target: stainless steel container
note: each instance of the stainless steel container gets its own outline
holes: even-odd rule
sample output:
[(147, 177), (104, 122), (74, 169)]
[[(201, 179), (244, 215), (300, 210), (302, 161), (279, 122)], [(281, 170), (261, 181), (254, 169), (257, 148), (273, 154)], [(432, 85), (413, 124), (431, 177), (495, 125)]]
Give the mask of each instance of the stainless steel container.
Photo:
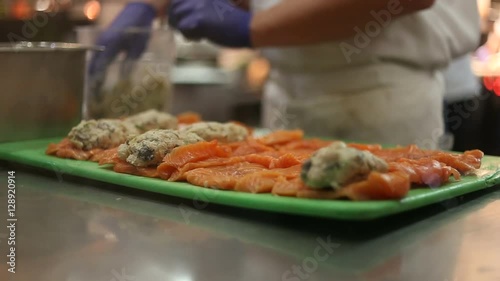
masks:
[(0, 85), (1, 89), (0, 100), (0, 142), (14, 141), (49, 137), (64, 136), (81, 118), (82, 103), (85, 83), (86, 57), (86, 52), (97, 49), (77, 44), (40, 42), (23, 42), (15, 44), (0, 44)]

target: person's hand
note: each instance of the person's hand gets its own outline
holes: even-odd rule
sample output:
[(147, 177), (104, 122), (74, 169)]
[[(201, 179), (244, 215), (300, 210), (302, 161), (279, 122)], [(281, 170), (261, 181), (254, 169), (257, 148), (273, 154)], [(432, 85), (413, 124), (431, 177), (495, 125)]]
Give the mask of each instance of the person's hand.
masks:
[(180, 31), (187, 39), (194, 40), (207, 39), (216, 44), (228, 47), (251, 47), (250, 23), (252, 18), (252, 14), (238, 7), (226, 0), (172, 0), (170, 6), (168, 15), (170, 25)]
[(152, 5), (145, 3), (129, 3), (122, 11), (107, 29), (101, 34), (97, 40), (96, 45), (105, 47), (104, 51), (96, 53), (90, 62), (89, 69), (90, 78), (94, 88), (98, 90), (104, 78), (105, 73), (108, 66), (120, 52), (126, 53), (126, 61), (132, 61), (138, 59), (146, 49), (150, 34), (149, 30), (157, 14), (156, 10)]
[(104, 51), (95, 55), (90, 67), (91, 74), (106, 68), (109, 63), (115, 58), (118, 53), (122, 52), (126, 53), (127, 59), (135, 59), (139, 58), (146, 48), (150, 33), (146, 31), (151, 28), (152, 23), (157, 14), (155, 8), (149, 4), (145, 3), (129, 3), (122, 11), (107, 29), (101, 34), (97, 40), (96, 45), (105, 47)]

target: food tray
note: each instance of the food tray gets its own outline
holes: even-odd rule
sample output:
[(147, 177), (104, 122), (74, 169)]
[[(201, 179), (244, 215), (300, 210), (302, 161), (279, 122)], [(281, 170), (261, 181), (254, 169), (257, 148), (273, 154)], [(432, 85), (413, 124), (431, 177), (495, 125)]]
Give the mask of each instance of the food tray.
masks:
[(451, 182), (441, 188), (424, 188), (411, 190), (407, 197), (401, 200), (385, 201), (355, 202), (344, 200), (324, 200), (280, 197), (269, 194), (252, 194), (240, 192), (215, 190), (198, 187), (187, 183), (171, 182), (163, 180), (116, 173), (109, 168), (92, 162), (58, 158), (46, 155), (45, 150), (49, 142), (58, 142), (62, 138), (57, 138), (0, 144), (0, 159), (53, 171), (55, 175), (67, 174), (122, 186), (126, 188), (132, 188), (184, 198), (193, 200), (193, 204), (204, 205), (211, 203), (220, 204), (229, 206), (290, 214), (346, 220), (370, 220), (406, 211), (500, 184), (500, 157), (485, 156), (482, 167), (475, 176), (464, 177), (458, 182)]

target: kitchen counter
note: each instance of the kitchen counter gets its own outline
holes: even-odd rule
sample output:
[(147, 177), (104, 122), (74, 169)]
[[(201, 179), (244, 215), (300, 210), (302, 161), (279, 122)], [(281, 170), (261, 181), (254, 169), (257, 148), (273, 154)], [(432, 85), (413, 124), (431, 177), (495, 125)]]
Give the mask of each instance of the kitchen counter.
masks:
[[(180, 281), (203, 280), (231, 281), (240, 280), (262, 281), (273, 280), (366, 280), (491, 281), (500, 280), (500, 188), (496, 187), (385, 219), (369, 222), (347, 222), (288, 216), (219, 206), (138, 191), (46, 171), (0, 162), (0, 204), (2, 208), (0, 217), (0, 280), (75, 281), (84, 280), (101, 281), (156, 281), (171, 280)], [(8, 273), (7, 254), (7, 173), (10, 169), (16, 171), (16, 274)]]

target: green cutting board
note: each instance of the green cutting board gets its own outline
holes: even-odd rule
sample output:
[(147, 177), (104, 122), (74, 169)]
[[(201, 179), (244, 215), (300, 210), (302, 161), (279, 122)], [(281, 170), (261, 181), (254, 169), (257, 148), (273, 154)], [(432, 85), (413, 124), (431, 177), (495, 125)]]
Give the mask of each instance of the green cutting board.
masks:
[(61, 139), (46, 139), (39, 140), (0, 144), (0, 159), (41, 168), (52, 171), (56, 177), (67, 174), (123, 186), (123, 187), (134, 188), (193, 200), (193, 206), (201, 210), (211, 203), (244, 208), (291, 214), (338, 219), (347, 220), (370, 220), (413, 209), (500, 184), (500, 157), (485, 156), (482, 166), (475, 176), (464, 177), (458, 182), (451, 182), (441, 188), (424, 188), (411, 190), (407, 197), (401, 200), (385, 201), (355, 202), (344, 200), (322, 200), (282, 197), (275, 196), (271, 194), (257, 194), (201, 188), (187, 183), (171, 182), (163, 180), (116, 173), (108, 167), (91, 162), (57, 158), (45, 154), (45, 149), (50, 142), (57, 142)]

